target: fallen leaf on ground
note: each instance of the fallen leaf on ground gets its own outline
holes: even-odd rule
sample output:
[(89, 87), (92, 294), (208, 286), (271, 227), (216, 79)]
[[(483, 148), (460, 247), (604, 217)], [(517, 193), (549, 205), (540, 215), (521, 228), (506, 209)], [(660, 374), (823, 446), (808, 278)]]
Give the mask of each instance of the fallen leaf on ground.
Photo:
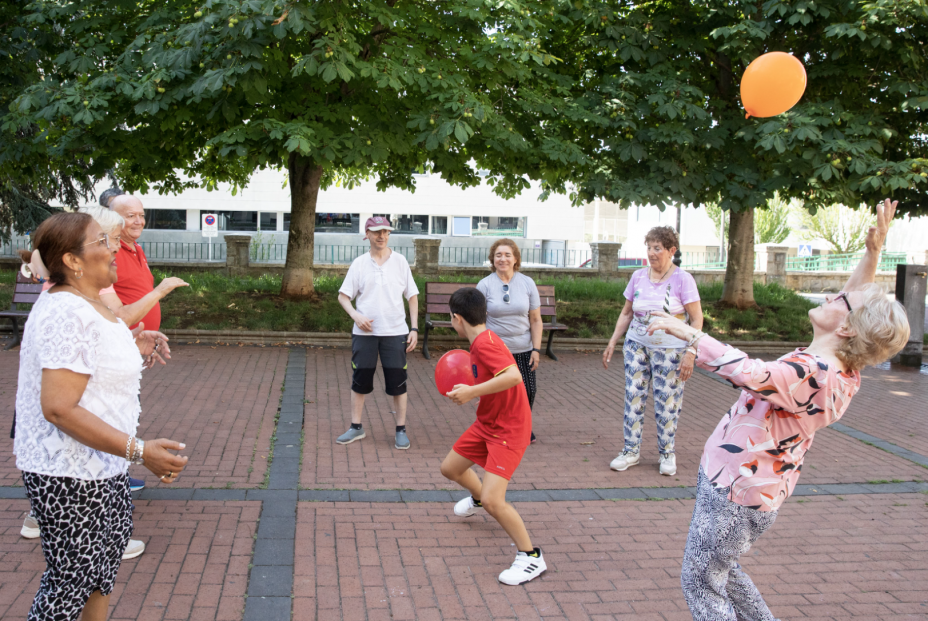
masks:
[(591, 441), (589, 442), (582, 442), (579, 444), (584, 445), (592, 445), (596, 443)]

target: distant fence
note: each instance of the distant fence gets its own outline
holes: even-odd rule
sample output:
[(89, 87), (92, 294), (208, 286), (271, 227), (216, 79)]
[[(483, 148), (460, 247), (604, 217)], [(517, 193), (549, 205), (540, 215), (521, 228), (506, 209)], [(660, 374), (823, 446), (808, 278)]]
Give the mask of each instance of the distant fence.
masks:
[[(825, 272), (832, 271), (845, 272), (854, 270), (864, 255), (864, 253), (855, 253), (851, 254), (838, 254), (807, 257), (787, 257), (786, 266), (787, 271), (802, 271)], [(907, 262), (907, 253), (893, 253), (885, 252), (881, 256), (877, 271), (896, 271), (896, 266)]]
[(222, 242), (211, 243), (203, 242), (148, 242), (139, 242), (148, 260), (194, 262), (206, 262), (211, 261), (226, 262), (226, 244)]

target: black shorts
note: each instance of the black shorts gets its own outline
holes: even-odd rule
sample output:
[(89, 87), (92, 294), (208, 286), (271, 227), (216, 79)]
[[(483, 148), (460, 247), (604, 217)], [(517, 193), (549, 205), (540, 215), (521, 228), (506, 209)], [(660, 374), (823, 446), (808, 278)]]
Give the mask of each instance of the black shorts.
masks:
[(406, 335), (388, 336), (356, 335), (352, 334), (352, 366), (353, 372), (352, 391), (359, 394), (370, 394), (373, 390), (373, 382), (377, 361), (379, 356), (383, 370), (385, 389), (386, 394), (393, 396), (405, 394), (407, 389)]

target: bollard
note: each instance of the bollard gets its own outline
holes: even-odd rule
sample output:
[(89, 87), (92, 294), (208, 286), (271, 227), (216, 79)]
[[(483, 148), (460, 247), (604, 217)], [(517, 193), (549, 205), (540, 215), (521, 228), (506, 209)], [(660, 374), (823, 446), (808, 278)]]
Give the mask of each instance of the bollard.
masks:
[(892, 361), (905, 366), (921, 366), (923, 358), (926, 304), (926, 283), (928, 283), (928, 265), (897, 265), (895, 295), (897, 300), (905, 307), (911, 331), (909, 341), (900, 353)]

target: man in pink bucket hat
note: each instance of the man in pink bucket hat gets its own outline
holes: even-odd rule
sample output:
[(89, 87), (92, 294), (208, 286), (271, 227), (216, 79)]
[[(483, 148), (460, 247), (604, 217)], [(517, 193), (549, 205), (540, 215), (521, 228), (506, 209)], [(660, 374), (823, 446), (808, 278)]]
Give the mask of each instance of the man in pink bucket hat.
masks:
[[(389, 236), (393, 228), (386, 217), (375, 216), (367, 219), (364, 227), (365, 239), (370, 241), (370, 251), (358, 257), (352, 262), (338, 296), (339, 302), (355, 323), (352, 333), (352, 350), (351, 425), (347, 431), (336, 439), (337, 444), (349, 444), (367, 437), (361, 422), (366, 395), (372, 392), (377, 361), (379, 356), (383, 371), (385, 392), (393, 397), (396, 416), (395, 448), (405, 450), (410, 446), (405, 424), (407, 404), (407, 371), (406, 354), (414, 349), (417, 343), (418, 291), (406, 258), (388, 247)], [(407, 326), (404, 296), (409, 305), (411, 329)]]

